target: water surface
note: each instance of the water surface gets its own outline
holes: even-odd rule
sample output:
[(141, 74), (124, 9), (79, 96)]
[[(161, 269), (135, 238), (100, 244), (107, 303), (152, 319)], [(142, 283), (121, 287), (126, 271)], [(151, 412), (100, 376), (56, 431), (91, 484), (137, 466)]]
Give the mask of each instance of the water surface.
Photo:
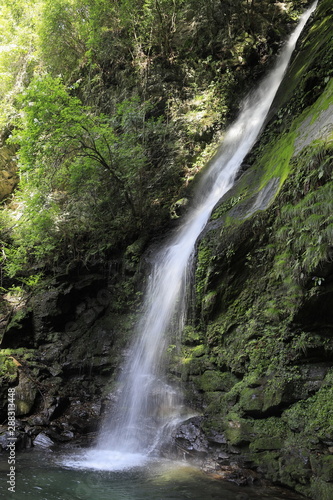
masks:
[[(211, 478), (196, 468), (184, 462), (177, 462), (161, 459), (148, 459), (142, 455), (133, 454), (131, 463), (127, 455), (113, 454), (98, 457), (86, 450), (57, 451), (32, 449), (17, 454), (16, 481), (16, 493), (8, 492), (6, 482), (7, 458), (5, 454), (0, 456), (0, 467), (2, 479), (0, 483), (0, 498), (18, 500), (187, 500), (257, 500), (261, 499), (280, 500), (294, 500), (304, 498), (287, 491), (271, 487), (240, 487), (226, 481)], [(99, 459), (102, 459), (104, 470), (100, 469)]]

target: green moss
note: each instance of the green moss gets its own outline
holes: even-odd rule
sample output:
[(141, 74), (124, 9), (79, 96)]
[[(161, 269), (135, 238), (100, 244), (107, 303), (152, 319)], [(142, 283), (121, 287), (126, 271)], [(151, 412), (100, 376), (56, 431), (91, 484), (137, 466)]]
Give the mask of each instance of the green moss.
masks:
[(284, 437), (286, 440), (288, 433), (288, 427), (286, 423), (278, 417), (268, 417), (264, 419), (258, 419), (254, 420), (253, 424), (253, 428), (255, 433), (258, 438), (263, 437), (270, 437), (275, 436), (280, 438)]
[(290, 160), (294, 151), (294, 143), (296, 135), (295, 131), (293, 132), (285, 133), (277, 140), (275, 140), (271, 147), (265, 149), (265, 152), (256, 166), (263, 174), (260, 181), (260, 188), (263, 188), (267, 184), (269, 180), (276, 177), (280, 178), (280, 187), (290, 172)]
[[(275, 269), (278, 276), (291, 276), (299, 282), (306, 273), (313, 272), (320, 262), (328, 258), (328, 252), (333, 240), (332, 235), (333, 222), (332, 209), (332, 184), (328, 180), (330, 173), (332, 158), (332, 150), (329, 146), (325, 150), (321, 149), (320, 158), (317, 158), (319, 153), (312, 150), (312, 154), (304, 157), (299, 165), (304, 167), (303, 174), (307, 171), (306, 167), (311, 168), (309, 175), (305, 177), (304, 184), (308, 186), (312, 184), (328, 181), (323, 185), (318, 185), (317, 189), (311, 191), (294, 204), (289, 204), (282, 208), (282, 216), (285, 224), (275, 232), (276, 242), (286, 248), (283, 254), (275, 257)], [(319, 164), (314, 172), (317, 173), (317, 180), (313, 174), (313, 159), (317, 159)]]
[(217, 296), (218, 295), (216, 290), (213, 290), (204, 295), (203, 299), (202, 300), (202, 314), (206, 315), (210, 313), (213, 309), (216, 302)]
[(243, 192), (238, 195), (234, 196), (233, 196), (229, 198), (224, 202), (218, 205), (214, 210), (211, 217), (212, 220), (218, 219), (223, 215), (229, 212), (233, 207), (237, 205), (245, 198), (246, 194), (247, 193)]
[(320, 476), (322, 480), (327, 481), (333, 482), (333, 455), (321, 455), (317, 456), (311, 456), (311, 467), (313, 471), (316, 475)]
[[(214, 222), (200, 243), (197, 276), (197, 324), (207, 348), (205, 358), (210, 365), (188, 379), (201, 391), (206, 415), (205, 429), (224, 433), (230, 445), (244, 446), (249, 459), (272, 480), (289, 486), (313, 498), (330, 498), (333, 466), (329, 446), (333, 439), (333, 378), (329, 372), (323, 381), (333, 350), (333, 340), (326, 319), (317, 317), (315, 306), (328, 308), (331, 300), (331, 249), (333, 245), (332, 128), (328, 111), (333, 99), (333, 82), (326, 78), (331, 74), (332, 44), (327, 48), (328, 56), (323, 52), (333, 32), (327, 28), (330, 2), (323, 0), (317, 9), (325, 16), (309, 31), (300, 54), (295, 60), (283, 86), (291, 86), (293, 90), (277, 97), (276, 104), (282, 105), (248, 160), (250, 167), (241, 177), (213, 213)], [(247, 216), (256, 196), (272, 179), (279, 179), (268, 208)], [(234, 378), (229, 387), (223, 387), (222, 374), (229, 372)], [(307, 304), (312, 305), (311, 319), (306, 316)], [(311, 368), (317, 375), (313, 378), (309, 375)]]
[(1, 353), (0, 356), (0, 378), (4, 378), (8, 383), (11, 383), (15, 381), (17, 377), (17, 367), (12, 359), (8, 357), (9, 356)]
[(264, 451), (255, 454), (252, 458), (255, 465), (256, 464), (260, 472), (264, 473), (266, 477), (269, 477), (271, 481), (279, 483), (280, 479), (280, 472), (279, 459), (280, 455), (278, 451)]
[(205, 354), (206, 348), (203, 344), (193, 348), (186, 348), (182, 350), (182, 353), (179, 357), (178, 355), (176, 363), (178, 366), (178, 370), (181, 374), (183, 380), (187, 380), (190, 376), (195, 375), (199, 375), (203, 373), (209, 366), (209, 362), (207, 357)]
[(270, 436), (270, 437), (259, 438), (253, 441), (250, 445), (250, 449), (253, 451), (262, 451), (275, 450), (279, 450), (283, 447), (284, 441), (281, 437)]
[(320, 478), (313, 478), (311, 482), (310, 488), (297, 488), (299, 492), (306, 494), (310, 494), (313, 499), (327, 500), (331, 500), (333, 497), (333, 484), (329, 483), (324, 480)]
[(207, 283), (207, 268), (211, 261), (212, 256), (211, 249), (209, 248), (202, 242), (200, 244), (197, 256), (196, 275), (196, 291), (197, 295), (201, 297), (206, 287)]
[(298, 402), (289, 409), (285, 411), (282, 418), (288, 424), (289, 428), (294, 429), (302, 430), (305, 435), (310, 436), (316, 436), (324, 440), (333, 440), (333, 373), (331, 370), (327, 375), (321, 388), (315, 395), (305, 400)]
[(206, 370), (201, 376), (199, 380), (198, 385), (201, 390), (205, 392), (214, 391), (228, 391), (237, 383), (238, 379), (232, 374), (228, 372), (221, 372), (213, 370)]
[(33, 369), (35, 362), (33, 361), (36, 351), (32, 349), (21, 348), (17, 349), (0, 349), (0, 376), (4, 376), (9, 382), (15, 381), (17, 377), (18, 363), (30, 368)]
[(191, 345), (201, 343), (202, 339), (203, 341), (203, 336), (201, 331), (197, 328), (196, 328), (191, 325), (186, 325), (183, 331), (182, 336), (182, 343), (185, 345)]
[(204, 355), (206, 351), (206, 346), (203, 344), (195, 346), (191, 350), (191, 356), (194, 357), (200, 357)]
[(296, 450), (291, 450), (287, 453), (281, 458), (279, 460), (279, 478), (282, 483), (292, 488), (295, 488), (297, 484), (307, 484), (312, 476), (312, 472), (310, 467), (309, 458), (309, 454), (308, 450), (304, 449), (294, 449)]
[(275, 102), (275, 106), (281, 110), (281, 122), (287, 127), (291, 120), (301, 112), (305, 106), (314, 101), (318, 95), (322, 92), (323, 87), (326, 83), (325, 79), (333, 74), (331, 65), (333, 46), (331, 42), (332, 36), (331, 23), (331, 4), (330, 0), (322, 0), (317, 7), (316, 18), (302, 42), (301, 50), (298, 50), (297, 55), (290, 64), (287, 74), (280, 87)]
[(228, 441), (233, 445), (237, 446), (241, 446), (252, 441), (253, 437), (253, 428), (251, 422), (241, 418), (237, 415), (236, 415), (230, 413), (223, 426), (223, 430)]

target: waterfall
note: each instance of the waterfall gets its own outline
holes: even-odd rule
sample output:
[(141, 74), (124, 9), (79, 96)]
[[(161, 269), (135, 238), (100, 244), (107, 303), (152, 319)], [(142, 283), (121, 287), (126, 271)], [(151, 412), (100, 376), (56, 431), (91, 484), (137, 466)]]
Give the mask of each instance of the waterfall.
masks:
[(215, 205), (232, 186), (244, 158), (249, 152), (257, 139), (288, 64), (298, 38), (309, 17), (316, 8), (316, 3), (304, 14), (282, 51), (275, 67), (255, 92), (251, 93), (244, 102), (238, 118), (228, 130), (219, 151), (201, 182), (192, 207), (180, 228), (156, 255), (146, 292), (142, 317), (138, 324), (134, 342), (130, 348), (119, 379), (120, 393), (115, 412), (105, 424), (101, 432), (98, 444), (99, 449), (118, 451), (124, 453), (139, 453), (148, 454), (155, 446), (160, 432), (164, 425), (180, 413), (181, 401), (176, 389), (167, 384), (163, 379), (163, 360), (169, 332), (176, 328), (181, 330), (185, 320), (186, 310), (186, 291), (193, 254), (197, 239), (207, 223)]

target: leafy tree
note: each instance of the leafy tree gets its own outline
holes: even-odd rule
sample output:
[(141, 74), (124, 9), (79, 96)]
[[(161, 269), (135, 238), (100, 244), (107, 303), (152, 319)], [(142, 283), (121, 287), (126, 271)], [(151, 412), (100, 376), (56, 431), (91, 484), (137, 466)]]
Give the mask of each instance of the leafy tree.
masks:
[(0, 108), (0, 128), (10, 124), (10, 121), (15, 112), (14, 104), (15, 98), (23, 89), (28, 82), (35, 63), (36, 36), (35, 25), (39, 15), (41, 2), (40, 0), (35, 1), (29, 0), (25, 2), (21, 0), (0, 0)]
[(15, 198), (18, 208), (11, 224), (13, 244), (6, 238), (4, 261), (10, 275), (17, 275), (25, 266), (27, 274), (32, 266), (52, 267), (61, 261), (88, 261), (135, 238), (141, 231), (160, 226), (183, 181), (182, 176), (187, 167), (202, 163), (201, 156), (214, 133), (226, 123), (227, 113), (236, 108), (240, 96), (254, 74), (247, 62), (262, 56), (263, 63), (268, 53), (266, 42), (268, 29), (277, 15), (282, 15), (275, 3), (268, 0), (257, 2), (250, 0), (67, 0), (0, 0), (0, 73), (0, 126), (12, 122), (16, 113), (20, 114), (12, 140), (19, 145), (21, 184)]
[(116, 247), (131, 234), (139, 233), (145, 225), (146, 218), (151, 216), (156, 206), (157, 183), (164, 187), (169, 173), (156, 164), (149, 145), (151, 138), (160, 135), (161, 144), (164, 140), (165, 128), (159, 119), (146, 119), (147, 105), (143, 104), (136, 97), (120, 103), (112, 117), (95, 113), (93, 109), (83, 105), (78, 97), (71, 95), (60, 79), (47, 76), (36, 77), (21, 98), (21, 115), (11, 141), (19, 145), (19, 159), (21, 175), (21, 194), (16, 195), (21, 205), (21, 215), (13, 233), (16, 245), (11, 254), (11, 262), (20, 262), (26, 266), (33, 260), (53, 267), (53, 257), (81, 260), (89, 260), (89, 256)]
[(73, 72), (77, 70), (84, 58), (87, 48), (87, 41), (89, 37), (90, 24), (89, 17), (89, 12), (85, 3), (77, 0), (44, 0), (43, 5), (41, 18), (37, 30), (39, 38), (39, 46), (42, 59), (48, 71), (54, 74), (61, 74), (64, 78), (68, 80)]

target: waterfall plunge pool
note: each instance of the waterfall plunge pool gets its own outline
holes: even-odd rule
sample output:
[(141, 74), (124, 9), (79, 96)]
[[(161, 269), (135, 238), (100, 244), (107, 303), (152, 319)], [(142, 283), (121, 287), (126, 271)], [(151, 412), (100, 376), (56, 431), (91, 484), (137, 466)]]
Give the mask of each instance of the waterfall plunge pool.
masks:
[(2, 479), (0, 483), (0, 498), (20, 500), (257, 500), (261, 499), (280, 500), (294, 500), (304, 498), (291, 492), (274, 487), (238, 486), (224, 480), (213, 478), (185, 462), (147, 457), (139, 454), (130, 454), (78, 448), (40, 450), (36, 448), (17, 453), (15, 493), (9, 492), (6, 484), (7, 454), (0, 455), (0, 467)]

